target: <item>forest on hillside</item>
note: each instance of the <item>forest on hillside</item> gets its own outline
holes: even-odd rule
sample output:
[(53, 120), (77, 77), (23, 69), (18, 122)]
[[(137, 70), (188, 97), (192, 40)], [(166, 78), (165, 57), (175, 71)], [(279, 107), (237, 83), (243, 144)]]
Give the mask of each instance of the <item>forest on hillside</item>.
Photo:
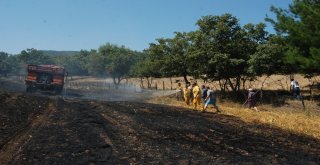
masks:
[(27, 64), (52, 64), (64, 66), (70, 75), (108, 76), (113, 78), (115, 84), (126, 78), (133, 77), (148, 79), (154, 77), (167, 77), (182, 76), (187, 83), (187, 76), (209, 80), (213, 80), (221, 82), (220, 86), (222, 91), (227, 87), (236, 92), (247, 82), (263, 75), (269, 76), (273, 74), (291, 74), (300, 73), (311, 77), (320, 74), (320, 3), (316, 0), (294, 0), (287, 10), (272, 6), (271, 11), (276, 14), (276, 19), (265, 18), (265, 20), (273, 25), (277, 34), (269, 34), (266, 30), (266, 23), (240, 25), (238, 18), (228, 13), (216, 16), (210, 15), (204, 16), (196, 22), (197, 30), (189, 32), (174, 32), (174, 38), (158, 38), (143, 51), (135, 51), (123, 46), (107, 43), (102, 45), (96, 50), (82, 50), (78, 52), (65, 52), (43, 51), (33, 48), (27, 49), (16, 55), (11, 55), (5, 52), (0, 52), (0, 74), (4, 76), (9, 75), (25, 75)]

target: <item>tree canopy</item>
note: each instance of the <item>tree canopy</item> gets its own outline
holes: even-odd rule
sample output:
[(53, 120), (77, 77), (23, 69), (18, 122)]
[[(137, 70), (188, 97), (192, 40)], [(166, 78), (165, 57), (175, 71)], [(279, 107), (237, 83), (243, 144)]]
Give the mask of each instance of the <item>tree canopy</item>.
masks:
[(312, 73), (320, 73), (320, 7), (320, 0), (293, 0), (292, 4), (290, 5), (288, 10), (283, 9), (272, 6), (271, 9), (276, 15), (276, 21), (270, 18), (266, 18), (266, 20), (272, 23), (274, 27), (278, 34), (282, 37), (279, 43), (283, 44), (286, 48), (285, 57), (285, 62), (291, 65), (291, 69), (293, 72)]
[[(184, 77), (185, 82), (188, 82), (187, 76), (192, 76), (195, 78), (202, 78), (206, 80), (218, 80), (222, 91), (230, 89), (237, 93), (247, 80), (263, 75), (298, 73), (320, 73), (320, 4), (318, 0), (294, 0), (287, 10), (272, 6), (271, 9), (276, 15), (276, 19), (266, 18), (267, 21), (272, 23), (277, 33), (276, 35), (271, 35), (265, 30), (266, 26), (264, 23), (240, 25), (238, 18), (228, 13), (216, 16), (212, 15), (203, 16), (196, 23), (198, 29), (188, 32), (175, 32), (172, 38), (158, 38), (152, 43), (142, 52), (134, 51), (124, 46), (120, 46), (108, 43), (100, 46), (98, 50), (82, 50), (78, 52), (63, 52), (55, 51), (43, 52), (32, 48), (21, 51), (21, 53), (15, 56), (11, 56), (3, 52), (0, 53), (0, 71), (8, 73), (17, 72), (21, 72), (25, 65), (30, 63), (37, 64), (55, 64), (64, 66), (71, 75), (82, 75), (109, 76), (113, 78), (115, 84), (128, 77), (150, 78), (153, 77), (167, 77), (180, 76)], [(46, 54), (51, 52), (51, 56)]]

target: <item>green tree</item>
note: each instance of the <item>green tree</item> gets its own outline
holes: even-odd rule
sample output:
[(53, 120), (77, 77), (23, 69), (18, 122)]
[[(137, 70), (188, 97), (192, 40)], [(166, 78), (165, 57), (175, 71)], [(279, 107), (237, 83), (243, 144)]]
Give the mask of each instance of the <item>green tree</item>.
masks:
[(21, 61), (20, 62), (17, 55), (9, 55), (7, 59), (7, 63), (8, 65), (7, 70), (8, 68), (8, 73), (15, 74), (15, 75), (21, 73), (19, 72), (23, 70), (24, 72), (26, 69)]
[(37, 65), (44, 64), (52, 64), (54, 63), (51, 57), (47, 55), (44, 55), (43, 52), (32, 48), (30, 49), (24, 50), (19, 54), (18, 55), (18, 59), (24, 63), (27, 64), (39, 64)]
[(87, 75), (87, 70), (81, 66), (81, 64), (79, 60), (79, 58), (74, 55), (66, 56), (63, 55), (59, 56), (55, 56), (55, 64), (61, 66), (63, 66), (68, 73), (69, 76), (82, 75)]
[(240, 90), (241, 79), (245, 81), (248, 74), (248, 60), (250, 59), (250, 55), (254, 54), (258, 46), (266, 42), (268, 34), (264, 29), (265, 25), (261, 23), (256, 25), (248, 24), (243, 27), (240, 26), (238, 19), (230, 14), (225, 14), (220, 16), (205, 16), (198, 20), (197, 25), (199, 26), (199, 30), (191, 34), (192, 43), (191, 45), (189, 57), (193, 63), (189, 64), (194, 68), (193, 74), (204, 74), (209, 78), (221, 81), (221, 90), (226, 90), (227, 85), (235, 92)]
[(248, 62), (249, 64), (248, 73), (252, 75), (253, 76), (260, 76), (264, 74), (268, 76), (272, 75), (273, 74), (277, 74), (282, 73), (282, 72), (285, 68), (284, 69), (285, 66), (283, 62), (283, 48), (281, 45), (274, 43), (270, 41), (264, 44), (258, 46), (256, 52), (250, 56), (250, 58)]
[(175, 32), (175, 34), (174, 38), (170, 39), (157, 39), (158, 43), (154, 43), (150, 44), (149, 50), (154, 65), (157, 61), (160, 65), (158, 69), (162, 72), (160, 74), (163, 76), (169, 77), (176, 76), (183, 76), (186, 83), (187, 81), (188, 83), (187, 77), (189, 73), (188, 68), (189, 70), (189, 67), (187, 57), (188, 51), (190, 44), (190, 40), (187, 33)]
[(87, 64), (86, 64), (88, 71), (89, 75), (99, 76), (106, 75), (106, 66), (104, 61), (105, 61), (104, 57), (95, 50), (91, 50), (90, 53), (90, 54), (87, 59)]
[(183, 76), (185, 82), (188, 82), (187, 77), (189, 74), (189, 67), (187, 58), (188, 52), (190, 45), (190, 41), (187, 33), (184, 33), (176, 32), (174, 38), (169, 40), (168, 39), (168, 44), (170, 52), (169, 53), (165, 61), (166, 69), (172, 73), (172, 75), (179, 76)]
[(135, 59), (134, 55), (137, 53), (123, 46), (121, 46), (121, 47), (107, 43), (107, 44), (100, 46), (98, 52), (102, 55), (105, 60), (106, 71), (113, 79), (114, 84), (118, 84), (124, 79), (129, 76), (130, 71), (131, 67), (135, 63)]
[(276, 15), (276, 21), (270, 18), (266, 18), (266, 20), (272, 23), (274, 27), (277, 32), (281, 37), (281, 41), (279, 43), (283, 44), (286, 48), (285, 55), (285, 62), (291, 65), (290, 71), (296, 72), (313, 73), (320, 74), (320, 8), (320, 4), (319, 0), (293, 0), (293, 2), (289, 5), (289, 9), (286, 10), (272, 6), (271, 9)]
[(17, 69), (16, 74), (25, 74), (26, 72), (26, 68), (28, 64), (34, 64), (38, 65), (45, 64), (47, 65), (54, 64), (54, 60), (49, 56), (48, 55), (44, 55), (43, 52), (33, 48), (29, 49), (28, 49), (21, 51), (21, 53), (17, 55), (17, 60), (18, 58), (19, 63), (13, 64), (21, 70), (18, 71)]
[(0, 74), (2, 74), (7, 75), (7, 74), (10, 70), (8, 61), (9, 55), (9, 54), (4, 52), (0, 52)]

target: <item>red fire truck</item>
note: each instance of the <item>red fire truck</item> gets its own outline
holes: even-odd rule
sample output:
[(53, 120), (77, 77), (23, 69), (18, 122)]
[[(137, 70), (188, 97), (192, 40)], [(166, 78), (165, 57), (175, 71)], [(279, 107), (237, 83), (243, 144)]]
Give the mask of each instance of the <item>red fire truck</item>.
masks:
[(35, 65), (29, 64), (27, 69), (28, 73), (28, 74), (25, 80), (26, 87), (26, 91), (29, 92), (33, 92), (37, 90), (38, 89), (42, 90), (53, 91), (57, 94), (59, 94), (62, 92), (64, 84), (64, 78), (66, 74), (64, 67), (53, 65)]

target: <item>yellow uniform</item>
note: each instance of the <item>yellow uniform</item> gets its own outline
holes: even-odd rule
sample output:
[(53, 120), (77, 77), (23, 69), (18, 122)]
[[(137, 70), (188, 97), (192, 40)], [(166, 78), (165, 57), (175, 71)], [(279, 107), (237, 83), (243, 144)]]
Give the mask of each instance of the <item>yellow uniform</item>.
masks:
[(188, 106), (190, 103), (190, 90), (187, 88), (183, 88), (183, 91), (185, 102)]
[(197, 110), (197, 105), (200, 105), (201, 111), (205, 110), (204, 109), (204, 108), (201, 97), (202, 97), (201, 91), (198, 85), (195, 85), (193, 88), (193, 96), (194, 96), (193, 100), (194, 110)]

